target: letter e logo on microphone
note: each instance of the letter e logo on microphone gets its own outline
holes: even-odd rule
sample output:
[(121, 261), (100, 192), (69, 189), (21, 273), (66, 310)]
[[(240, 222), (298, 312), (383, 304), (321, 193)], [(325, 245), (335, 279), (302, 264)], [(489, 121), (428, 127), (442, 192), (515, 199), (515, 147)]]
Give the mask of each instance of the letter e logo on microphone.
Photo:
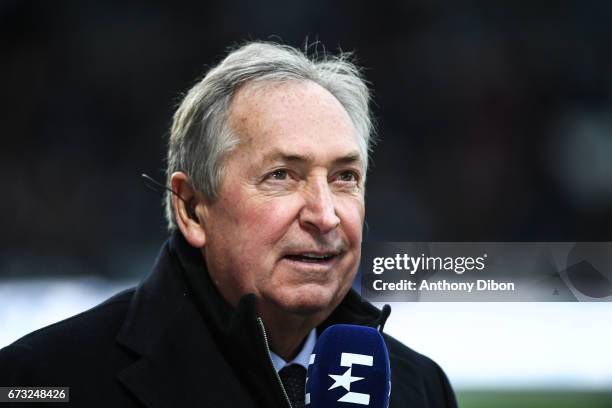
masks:
[(349, 353), (342, 352), (340, 366), (349, 368), (341, 375), (328, 374), (335, 381), (328, 390), (330, 390), (341, 386), (349, 392), (342, 397), (337, 401), (364, 405), (369, 405), (370, 396), (369, 394), (353, 392), (350, 391), (350, 384), (356, 381), (363, 380), (365, 377), (355, 377), (351, 375), (352, 366), (355, 365), (373, 366), (373, 356), (361, 354)]

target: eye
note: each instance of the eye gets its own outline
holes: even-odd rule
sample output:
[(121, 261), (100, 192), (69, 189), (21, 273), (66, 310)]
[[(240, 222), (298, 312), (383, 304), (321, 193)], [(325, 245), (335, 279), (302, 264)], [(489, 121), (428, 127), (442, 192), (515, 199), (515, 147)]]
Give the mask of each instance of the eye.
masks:
[(294, 169), (288, 168), (279, 168), (275, 169), (270, 169), (260, 180), (259, 185), (264, 190), (272, 192), (289, 192), (294, 190), (298, 186), (299, 180), (299, 174), (296, 173)]
[(268, 174), (268, 178), (275, 180), (286, 180), (288, 176), (288, 174), (287, 170), (282, 169), (278, 169)]
[(340, 173), (339, 172), (338, 179), (339, 181), (348, 182), (357, 182), (358, 180), (358, 175), (353, 171), (344, 171)]

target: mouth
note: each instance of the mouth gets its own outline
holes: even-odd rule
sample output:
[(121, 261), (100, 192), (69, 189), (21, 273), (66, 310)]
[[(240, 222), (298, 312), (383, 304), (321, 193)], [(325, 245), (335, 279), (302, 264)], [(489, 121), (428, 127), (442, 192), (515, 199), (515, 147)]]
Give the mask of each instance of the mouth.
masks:
[(289, 254), (284, 256), (283, 258), (293, 262), (305, 263), (312, 264), (327, 265), (333, 262), (337, 258), (339, 257), (339, 253), (335, 252), (324, 252), (320, 253), (316, 252), (300, 252), (302, 253)]

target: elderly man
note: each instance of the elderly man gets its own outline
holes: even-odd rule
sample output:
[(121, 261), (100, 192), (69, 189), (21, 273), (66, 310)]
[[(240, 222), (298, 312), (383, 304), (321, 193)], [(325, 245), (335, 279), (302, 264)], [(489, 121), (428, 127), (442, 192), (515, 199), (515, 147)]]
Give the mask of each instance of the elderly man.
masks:
[[(166, 212), (172, 236), (163, 247), (151, 274), (136, 288), (121, 293), (89, 311), (26, 336), (0, 352), (0, 386), (69, 386), (73, 406), (222, 407), (302, 407), (305, 368), (319, 333), (333, 323), (349, 323), (381, 328), (388, 316), (359, 298), (350, 288), (358, 267), (364, 217), (364, 192), (372, 128), (369, 110), (369, 91), (358, 70), (344, 55), (311, 60), (293, 47), (255, 41), (233, 51), (188, 92), (174, 116), (168, 152)], [(442, 370), (435, 363), (384, 334), (391, 360), (392, 386), (390, 407), (451, 407), (456, 405), (452, 390)]]

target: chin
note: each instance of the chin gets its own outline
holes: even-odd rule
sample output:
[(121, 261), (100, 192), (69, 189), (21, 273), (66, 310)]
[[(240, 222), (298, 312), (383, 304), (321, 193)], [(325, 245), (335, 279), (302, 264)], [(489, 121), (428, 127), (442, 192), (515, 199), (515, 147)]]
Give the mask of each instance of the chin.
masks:
[(321, 287), (317, 285), (305, 285), (307, 286), (287, 291), (277, 298), (275, 304), (281, 309), (287, 312), (303, 316), (309, 316), (319, 314), (327, 315), (332, 312), (343, 297), (345, 293), (340, 294), (335, 290), (325, 287)]

